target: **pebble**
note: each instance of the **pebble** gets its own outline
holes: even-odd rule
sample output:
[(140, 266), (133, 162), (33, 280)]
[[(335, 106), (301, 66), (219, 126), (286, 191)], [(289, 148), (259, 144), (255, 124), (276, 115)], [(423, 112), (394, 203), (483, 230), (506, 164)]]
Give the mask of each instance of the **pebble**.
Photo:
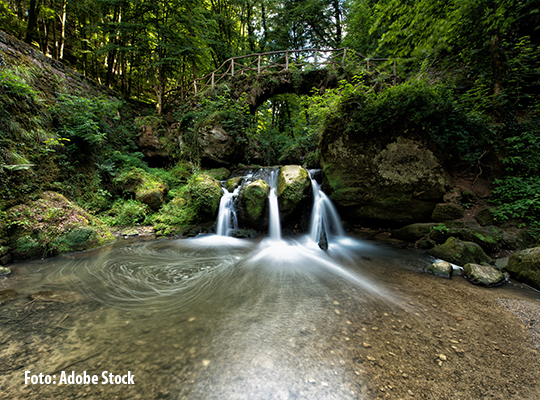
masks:
[(374, 331), (376, 331), (380, 328), (376, 327), (372, 327), (373, 332)]
[(192, 318), (189, 318), (188, 322), (191, 322), (195, 321), (196, 318), (194, 317), (190, 317)]
[(447, 361), (447, 359), (446, 355), (442, 354), (441, 354), (437, 357), (442, 361)]
[(372, 346), (368, 343), (366, 342), (363, 342), (363, 347), (365, 348), (369, 348)]
[(409, 395), (414, 397), (414, 394), (409, 388), (408, 393)]
[(359, 376), (360, 374), (360, 372), (355, 370), (354, 373)]
[(347, 319), (346, 324), (351, 325), (352, 323), (352, 322), (348, 320)]
[(370, 361), (375, 361), (377, 360), (373, 357), (369, 356), (367, 356), (367, 360)]
[(333, 310), (335, 311), (335, 313), (339, 315), (340, 313), (341, 312), (337, 309)]
[(203, 366), (205, 367), (209, 365), (210, 364), (210, 360), (206, 359), (205, 358), (202, 362)]
[(334, 306), (335, 305), (339, 305), (340, 303), (337, 301), (333, 301)]

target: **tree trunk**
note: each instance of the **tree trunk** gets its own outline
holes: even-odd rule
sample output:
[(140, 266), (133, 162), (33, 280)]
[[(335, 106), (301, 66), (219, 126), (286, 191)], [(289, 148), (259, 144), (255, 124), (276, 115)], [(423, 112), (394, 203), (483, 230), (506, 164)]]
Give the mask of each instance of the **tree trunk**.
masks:
[(66, 14), (66, 5), (67, 1), (63, 0), (62, 5), (61, 26), (61, 36), (60, 40), (61, 40), (60, 44), (59, 59), (64, 59), (65, 36)]
[(341, 46), (342, 38), (341, 17), (341, 13), (340, 4), (339, 0), (333, 0), (334, 14), (335, 24), (336, 28), (335, 35), (335, 45), (334, 43), (335, 48), (340, 48)]
[(25, 40), (26, 43), (31, 45), (33, 41), (33, 37), (37, 22), (37, 18), (39, 13), (39, 6), (40, 8), (39, 0), (30, 0), (30, 5), (28, 13), (28, 23)]

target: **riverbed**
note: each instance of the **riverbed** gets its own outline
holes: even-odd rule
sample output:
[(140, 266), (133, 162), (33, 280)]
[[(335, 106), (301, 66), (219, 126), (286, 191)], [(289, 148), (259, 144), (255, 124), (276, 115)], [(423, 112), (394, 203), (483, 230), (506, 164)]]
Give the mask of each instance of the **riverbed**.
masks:
[[(424, 273), (424, 268), (433, 260), (418, 250), (399, 247), (389, 241), (369, 240), (352, 234), (332, 242), (325, 252), (302, 236), (274, 239), (237, 239), (210, 235), (191, 239), (163, 240), (122, 239), (113, 245), (91, 251), (56, 258), (13, 264), (14, 276), (0, 281), (2, 291), (0, 325), (0, 398), (13, 399), (295, 399), (540, 399), (540, 370), (539, 343), (535, 341), (540, 294), (511, 281), (493, 289), (474, 286), (458, 275), (449, 280)], [(50, 383), (37, 383), (40, 372)]]

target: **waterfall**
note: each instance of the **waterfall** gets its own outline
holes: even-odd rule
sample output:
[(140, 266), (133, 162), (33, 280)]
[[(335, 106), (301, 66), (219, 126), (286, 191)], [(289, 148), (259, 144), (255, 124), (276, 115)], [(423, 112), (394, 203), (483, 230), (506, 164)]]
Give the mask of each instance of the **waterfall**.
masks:
[(321, 189), (316, 180), (312, 177), (310, 172), (310, 176), (313, 193), (313, 208), (311, 217), (310, 236), (313, 241), (320, 244), (324, 238), (336, 237), (340, 237), (344, 236), (344, 231), (337, 211), (331, 201)]
[(216, 232), (217, 236), (230, 236), (233, 229), (238, 229), (238, 225), (235, 207), (234, 206), (234, 199), (238, 194), (239, 188), (238, 186), (231, 194), (226, 188), (222, 188), (223, 192), (223, 196), (221, 198), (219, 208), (217, 225)]
[(279, 170), (271, 172), (270, 181), (269, 183), (271, 188), (269, 195), (269, 235), (271, 240), (277, 241), (281, 241), (281, 231), (279, 210), (277, 194), (276, 195), (277, 185), (277, 179)]

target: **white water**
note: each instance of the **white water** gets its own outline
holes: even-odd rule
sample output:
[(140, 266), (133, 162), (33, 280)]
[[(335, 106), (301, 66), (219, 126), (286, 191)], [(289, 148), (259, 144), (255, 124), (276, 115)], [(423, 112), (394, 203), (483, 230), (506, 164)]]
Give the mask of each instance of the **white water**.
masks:
[(314, 199), (313, 204), (313, 208), (311, 217), (310, 236), (314, 242), (318, 243), (324, 231), (329, 239), (331, 237), (338, 238), (345, 237), (345, 235), (339, 216), (332, 202), (320, 188), (319, 184), (310, 176)]
[(227, 189), (223, 188), (223, 195), (221, 198), (220, 202), (216, 232), (217, 236), (230, 236), (233, 229), (238, 229), (238, 225), (235, 207), (234, 206), (234, 199), (238, 194), (239, 188), (238, 186), (231, 194)]
[(272, 171), (270, 179), (270, 185), (271, 189), (269, 195), (269, 235), (271, 240), (276, 241), (281, 241), (281, 231), (279, 209), (278, 201), (276, 192), (277, 188), (277, 181), (278, 171)]

